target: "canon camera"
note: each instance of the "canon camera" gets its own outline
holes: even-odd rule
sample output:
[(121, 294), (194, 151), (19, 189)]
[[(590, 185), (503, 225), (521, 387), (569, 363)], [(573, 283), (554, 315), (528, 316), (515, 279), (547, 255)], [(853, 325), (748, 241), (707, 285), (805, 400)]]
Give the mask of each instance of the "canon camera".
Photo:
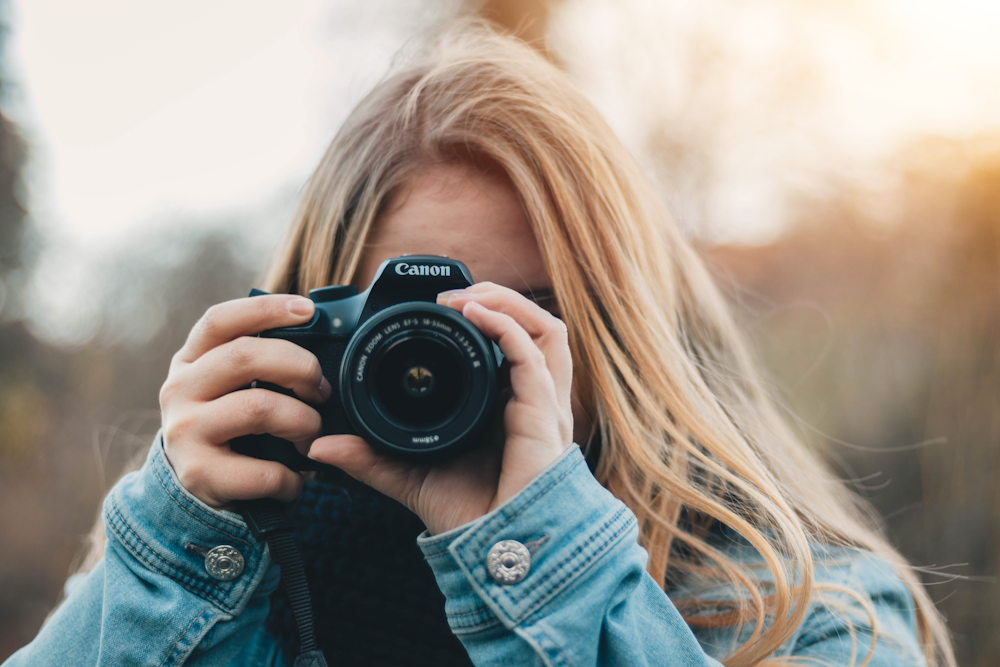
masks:
[[(473, 442), (492, 418), (495, 411), (502, 358), (499, 348), (457, 311), (434, 303), (440, 291), (464, 288), (474, 283), (464, 263), (441, 256), (413, 256), (398, 257), (383, 262), (367, 290), (359, 294), (355, 286), (332, 286), (311, 290), (308, 297), (316, 304), (313, 318), (305, 325), (264, 331), (260, 337), (286, 339), (314, 353), (333, 389), (330, 399), (316, 408), (322, 416), (323, 434), (357, 434), (381, 452), (416, 460), (427, 460), (452, 454)], [(291, 443), (270, 434), (245, 436), (232, 440), (232, 448), (239, 453), (282, 463), (295, 470), (316, 470), (324, 466), (298, 453)], [(263, 382), (255, 385), (290, 395), (289, 390)], [(267, 294), (255, 288), (250, 296)]]

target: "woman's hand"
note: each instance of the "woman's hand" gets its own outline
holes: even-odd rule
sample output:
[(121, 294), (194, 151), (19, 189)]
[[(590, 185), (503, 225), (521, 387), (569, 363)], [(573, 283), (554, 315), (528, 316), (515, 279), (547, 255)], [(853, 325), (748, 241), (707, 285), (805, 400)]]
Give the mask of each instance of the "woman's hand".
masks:
[[(172, 359), (169, 373), (160, 393), (165, 453), (182, 485), (205, 504), (218, 509), (227, 509), (232, 501), (268, 497), (289, 501), (298, 496), (302, 488), (302, 476), (277, 463), (243, 456), (231, 451), (228, 441), (240, 435), (269, 433), (292, 441), (304, 454), (311, 442), (321, 435), (321, 415), (303, 401), (319, 404), (329, 398), (331, 389), (314, 354), (289, 341), (251, 337), (260, 332), (272, 328), (300, 325), (310, 320), (314, 311), (313, 301), (292, 295), (269, 295), (234, 300), (211, 307), (192, 329), (184, 346)], [(266, 381), (293, 390), (299, 399), (263, 389), (238, 390), (255, 380)]]
[(433, 466), (408, 463), (378, 454), (361, 437), (346, 435), (327, 436), (315, 441), (309, 451), (310, 458), (341, 468), (354, 477), (404, 504), (419, 516), (431, 534), (444, 532), (480, 517), (512, 497), (562, 454), (572, 441), (573, 419), (571, 407), (572, 363), (565, 324), (513, 290), (490, 283), (480, 283), (466, 289), (441, 293), (437, 302), (458, 310), (486, 336), (495, 340), (511, 365), (511, 398), (504, 411), (505, 442), (499, 447), (480, 446), (458, 457)]

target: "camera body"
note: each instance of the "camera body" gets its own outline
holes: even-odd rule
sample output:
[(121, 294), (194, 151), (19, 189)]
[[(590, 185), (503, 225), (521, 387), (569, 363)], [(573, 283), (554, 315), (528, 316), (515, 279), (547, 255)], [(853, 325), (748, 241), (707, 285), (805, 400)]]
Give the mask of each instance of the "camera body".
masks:
[[(261, 337), (289, 340), (314, 353), (333, 389), (330, 399), (316, 407), (323, 420), (323, 434), (357, 434), (381, 452), (413, 460), (429, 460), (453, 454), (472, 443), (495, 414), (503, 357), (498, 347), (457, 311), (437, 304), (436, 297), (442, 291), (468, 287), (474, 283), (464, 263), (441, 256), (409, 255), (383, 261), (368, 289), (359, 294), (355, 286), (332, 286), (311, 290), (308, 297), (316, 303), (314, 317), (305, 325), (262, 331)], [(234, 452), (282, 463), (295, 470), (317, 470), (327, 467), (300, 454), (290, 442), (269, 434), (242, 436), (231, 441)], [(254, 383), (258, 386), (293, 396), (288, 389), (265, 383)], [(255, 288), (249, 296), (267, 294)]]

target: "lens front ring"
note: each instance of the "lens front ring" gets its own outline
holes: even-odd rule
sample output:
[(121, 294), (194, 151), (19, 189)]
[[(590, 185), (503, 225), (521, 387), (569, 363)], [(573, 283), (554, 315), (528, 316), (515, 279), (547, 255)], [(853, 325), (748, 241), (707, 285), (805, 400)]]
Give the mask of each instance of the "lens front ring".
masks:
[[(431, 302), (416, 301), (402, 303), (385, 309), (364, 323), (349, 340), (341, 365), (340, 388), (345, 411), (357, 433), (377, 449), (408, 458), (431, 458), (467, 445), (491, 417), (496, 398), (497, 366), (492, 344), (467, 320), (454, 310)], [(425, 402), (407, 396), (405, 384), (408, 371), (421, 367), (430, 372), (434, 388)], [(414, 386), (419, 390), (427, 378), (423, 375)]]

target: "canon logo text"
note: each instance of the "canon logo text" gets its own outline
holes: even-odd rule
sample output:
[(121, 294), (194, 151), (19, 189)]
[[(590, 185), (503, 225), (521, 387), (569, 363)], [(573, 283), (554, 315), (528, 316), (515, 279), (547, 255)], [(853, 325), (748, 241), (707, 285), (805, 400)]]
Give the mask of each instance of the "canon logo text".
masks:
[(395, 265), (395, 272), (399, 275), (421, 276), (450, 277), (450, 266), (444, 266), (420, 264), (420, 265), (402, 262)]

